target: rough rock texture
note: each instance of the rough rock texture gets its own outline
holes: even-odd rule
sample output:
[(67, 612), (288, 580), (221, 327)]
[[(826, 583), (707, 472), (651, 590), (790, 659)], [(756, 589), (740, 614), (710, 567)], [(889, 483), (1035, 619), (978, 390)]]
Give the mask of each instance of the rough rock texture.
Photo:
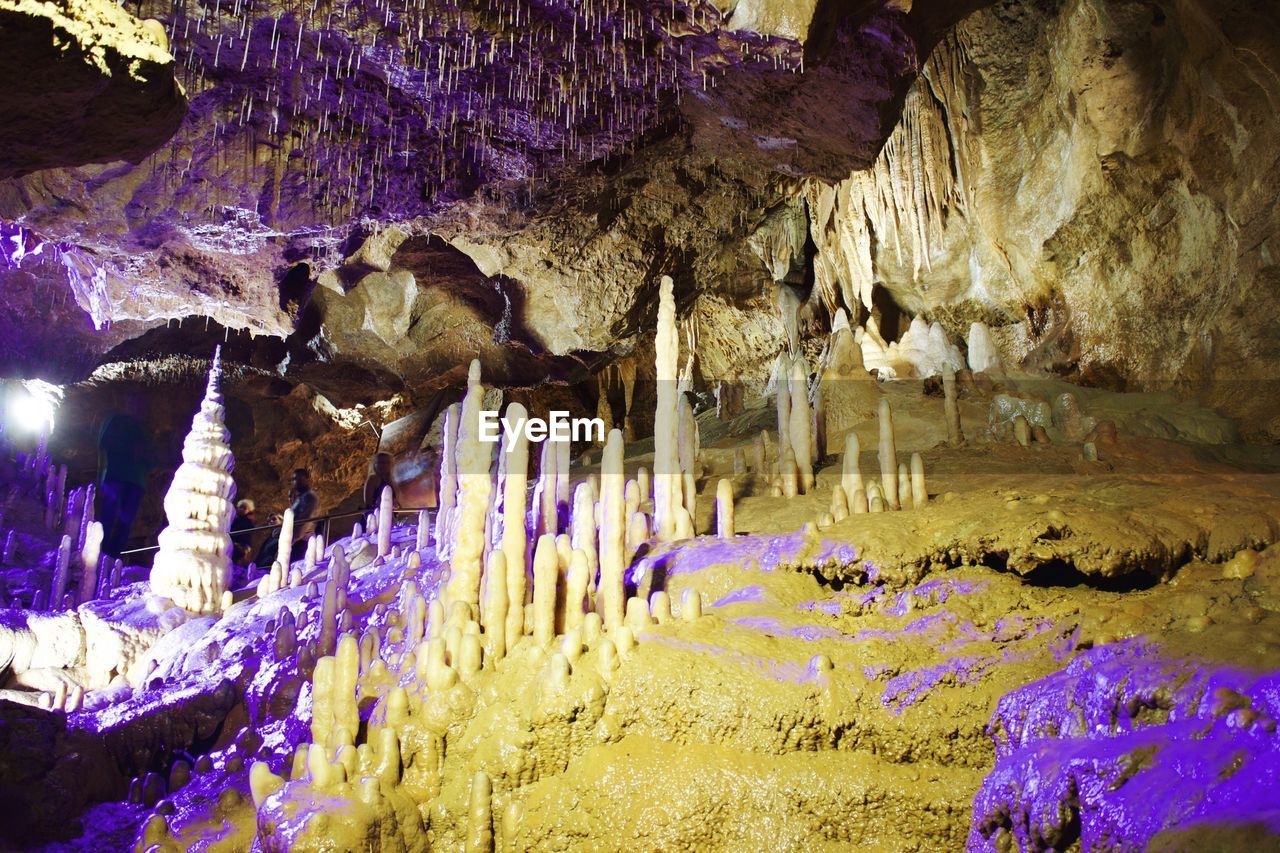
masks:
[(181, 87), (174, 79), (175, 61), (160, 23), (139, 21), (111, 0), (71, 0), (57, 3), (34, 0), (6, 0), (0, 4), (0, 40), (6, 47), (0, 59), (0, 114), (6, 117), (0, 136), (0, 180), (44, 169), (123, 160), (137, 164), (168, 140), (183, 119), (187, 103)]
[[(199, 312), (227, 327), (283, 335), (310, 322), (305, 306), (320, 274), (358, 256), (366, 239), (391, 225), (419, 240), (438, 232), (473, 259), (478, 270), (433, 274), (416, 259), (375, 272), (354, 309), (322, 292), (316, 302), (327, 330), (316, 357), (365, 363), (380, 360), (389, 333), (397, 346), (413, 341), (392, 371), (412, 382), (461, 349), (486, 356), (486, 375), (503, 376), (503, 361), (608, 350), (644, 321), (656, 271), (695, 275), (677, 288), (687, 297), (709, 288), (732, 295), (760, 270), (736, 248), (779, 197), (768, 176), (823, 175), (833, 179), (872, 160), (921, 61), (950, 24), (981, 3), (857, 3), (821, 8), (787, 3), (707, 4), (571, 4), (555, 1), (496, 12), (486, 4), (397, 9), (366, 2), (342, 11), (278, 15), (271, 5), (223, 7), (193, 15), (146, 2), (138, 10), (164, 22), (193, 106), (171, 143), (145, 165), (50, 171), (0, 185), (0, 219), (22, 219), (36, 241), (77, 247), (93, 274), (75, 300), (101, 325), (134, 321), (144, 327)], [(416, 304), (446, 329), (426, 351), (406, 327), (403, 307)], [(389, 320), (370, 323), (364, 337), (350, 326), (352, 311)], [(463, 307), (457, 286), (484, 293)], [(340, 282), (347, 298), (364, 276)], [(98, 352), (110, 350), (119, 336), (103, 336)]]
[(1067, 2), (1004, 2), (973, 15), (937, 49), (906, 103), (904, 118), (873, 170), (807, 193), (817, 254), (815, 273), (828, 301), (840, 296), (871, 308), (871, 285), (880, 281), (904, 309), (937, 317), (959, 337), (973, 319), (989, 320), (1007, 357), (1112, 387), (1179, 387), (1241, 416), (1245, 434), (1273, 441), (1280, 433), (1273, 408), (1277, 331), (1271, 314), (1254, 309), (1275, 299), (1274, 249), (1280, 122), (1272, 105), (1280, 95), (1280, 18), (1271, 6), (1229, 2)]

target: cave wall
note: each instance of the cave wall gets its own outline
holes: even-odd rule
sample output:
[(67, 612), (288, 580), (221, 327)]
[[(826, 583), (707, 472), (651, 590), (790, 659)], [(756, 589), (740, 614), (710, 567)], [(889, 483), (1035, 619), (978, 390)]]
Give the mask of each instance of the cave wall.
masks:
[(872, 169), (837, 184), (814, 183), (806, 189), (819, 285), (831, 303), (838, 298), (869, 307), (870, 286), (881, 281), (905, 309), (937, 318), (959, 336), (975, 318), (988, 321), (1008, 357), (1090, 383), (1118, 387), (1176, 387), (1241, 418), (1244, 436), (1273, 442), (1280, 437), (1280, 419), (1273, 404), (1280, 327), (1268, 306), (1277, 298), (1277, 212), (1280, 76), (1280, 15), (1271, 4), (1220, 2), (1025, 2), (1002, 2), (969, 17), (937, 48), (907, 101), (903, 119)]

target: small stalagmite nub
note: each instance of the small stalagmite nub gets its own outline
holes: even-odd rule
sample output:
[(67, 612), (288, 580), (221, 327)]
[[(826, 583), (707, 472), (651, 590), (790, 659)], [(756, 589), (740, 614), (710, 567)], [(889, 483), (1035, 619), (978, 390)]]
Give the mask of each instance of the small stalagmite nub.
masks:
[(701, 595), (698, 590), (692, 589), (686, 589), (681, 596), (681, 618), (685, 621), (695, 621), (701, 617), (703, 612)]
[(387, 556), (391, 550), (391, 537), (393, 522), (394, 495), (391, 486), (387, 484), (381, 491), (377, 516), (377, 548), (376, 552), (378, 556)]
[(647, 600), (633, 595), (627, 602), (625, 621), (625, 626), (630, 629), (633, 635), (637, 636), (653, 624)]

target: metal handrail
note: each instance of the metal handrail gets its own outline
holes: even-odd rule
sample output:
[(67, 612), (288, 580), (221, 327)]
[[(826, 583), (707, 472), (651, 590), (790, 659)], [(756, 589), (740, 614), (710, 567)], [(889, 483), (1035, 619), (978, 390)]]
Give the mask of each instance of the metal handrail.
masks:
[[(361, 510), (302, 519), (295, 519), (295, 526), (315, 522), (315, 523), (328, 522), (335, 519), (366, 516), (372, 513), (376, 513), (376, 510)], [(237, 534), (258, 532), (265, 530), (276, 530), (281, 528), (283, 524), (268, 524), (236, 531)], [(151, 552), (159, 549), (159, 544), (122, 551), (119, 556)], [(423, 510), (430, 512), (432, 508), (424, 507), (420, 508), (401, 508), (393, 509), (393, 514), (416, 514)]]

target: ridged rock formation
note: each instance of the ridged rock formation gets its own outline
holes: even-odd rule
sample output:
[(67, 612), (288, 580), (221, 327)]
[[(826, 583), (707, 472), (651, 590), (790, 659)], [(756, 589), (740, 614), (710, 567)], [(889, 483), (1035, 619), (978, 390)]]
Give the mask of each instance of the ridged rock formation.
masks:
[(221, 362), (218, 349), (211, 365), (205, 396), (184, 442), (182, 463), (175, 473), (164, 503), (168, 524), (159, 537), (159, 551), (155, 557), (150, 577), (152, 591), (173, 600), (176, 605), (192, 612), (211, 612), (221, 609), (223, 593), (228, 589), (232, 546), (228, 531), (234, 515), (235, 484), (231, 476), (234, 460), (229, 444), (230, 434), (224, 424), (224, 412), (220, 388)]

